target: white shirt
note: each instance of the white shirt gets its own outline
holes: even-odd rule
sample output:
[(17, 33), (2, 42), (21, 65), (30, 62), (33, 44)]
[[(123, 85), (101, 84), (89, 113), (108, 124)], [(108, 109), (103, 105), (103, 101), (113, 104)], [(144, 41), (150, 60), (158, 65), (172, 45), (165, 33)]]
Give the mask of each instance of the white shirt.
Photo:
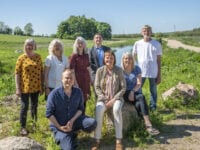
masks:
[(62, 61), (60, 61), (57, 57), (53, 55), (49, 55), (49, 57), (48, 55), (45, 61), (45, 66), (50, 67), (49, 69), (48, 78), (48, 87), (53, 88), (57, 88), (55, 87), (61, 86), (62, 82), (62, 74), (65, 68), (67, 68), (69, 64), (68, 65), (68, 61), (67, 57), (63, 56), (62, 57)]
[(137, 58), (138, 64), (142, 71), (142, 77), (151, 78), (156, 78), (158, 73), (158, 69), (157, 58), (158, 55), (162, 55), (162, 49), (161, 44), (157, 41), (153, 39), (147, 42), (146, 42), (142, 39), (143, 40), (136, 41), (133, 47), (133, 55), (136, 54), (137, 54)]

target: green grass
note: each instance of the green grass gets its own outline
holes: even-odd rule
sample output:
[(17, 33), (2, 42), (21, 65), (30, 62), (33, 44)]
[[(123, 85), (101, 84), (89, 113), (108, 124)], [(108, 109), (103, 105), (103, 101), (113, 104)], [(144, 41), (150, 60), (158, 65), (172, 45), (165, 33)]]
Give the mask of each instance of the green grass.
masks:
[[(199, 100), (187, 106), (180, 105), (178, 98), (176, 103), (173, 101), (164, 102), (161, 96), (161, 94), (181, 81), (193, 85), (199, 91), (200, 87), (199, 83), (200, 79), (200, 55), (197, 53), (188, 51), (181, 49), (177, 49), (177, 50), (166, 47), (165, 42), (163, 45), (162, 68), (162, 83), (158, 87), (158, 111), (149, 114), (154, 125), (162, 131), (163, 122), (176, 118), (176, 114), (184, 112), (184, 113), (189, 114), (199, 112)], [(18, 136), (20, 127), (19, 122), (19, 116), (20, 104), (18, 103), (14, 105), (6, 106), (2, 105), (3, 101), (1, 97), (15, 93), (14, 73), (15, 63), (18, 57), (22, 53), (15, 53), (15, 50), (22, 50), (24, 40), (29, 37), (21, 36), (0, 35), (0, 111), (0, 124), (2, 124), (2, 131), (0, 134), (0, 139), (13, 135)], [(30, 119), (30, 113), (28, 114), (27, 127), (31, 132), (28, 136), (42, 144), (49, 150), (58, 150), (59, 148), (54, 142), (52, 135), (48, 127), (48, 121), (45, 117), (45, 105), (44, 96), (41, 96), (39, 101), (38, 112), (38, 123), (37, 129), (34, 133), (31, 128), (32, 122)], [(124, 141), (126, 146), (131, 146), (134, 140), (134, 146), (146, 147), (150, 143), (157, 143), (156, 139), (149, 136), (145, 131), (144, 125), (139, 121), (134, 123)], [(34, 37), (38, 47), (37, 53), (39, 53), (44, 61), (48, 53), (48, 45), (53, 38), (48, 38)], [(112, 47), (118, 46), (131, 45), (134, 43), (135, 39), (113, 39), (109, 41), (104, 41), (104, 45)], [(114, 130), (108, 132), (106, 125), (104, 125), (103, 128), (104, 143), (109, 146), (114, 140)], [(91, 98), (88, 102), (86, 111), (89, 116), (94, 116), (95, 100), (94, 91)], [(89, 144), (88, 143), (91, 139), (91, 135), (80, 133), (79, 137), (83, 149), (88, 149)], [(72, 51), (73, 40), (62, 40), (65, 46), (65, 55), (69, 56)], [(143, 91), (149, 104), (149, 95), (148, 82), (146, 82)], [(88, 41), (88, 47), (92, 47), (93, 41)]]

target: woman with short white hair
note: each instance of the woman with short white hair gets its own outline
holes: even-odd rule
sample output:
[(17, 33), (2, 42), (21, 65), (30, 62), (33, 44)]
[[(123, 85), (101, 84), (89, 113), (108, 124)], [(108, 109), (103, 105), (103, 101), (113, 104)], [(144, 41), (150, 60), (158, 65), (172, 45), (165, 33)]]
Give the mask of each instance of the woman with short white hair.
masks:
[(61, 83), (62, 79), (62, 74), (64, 70), (68, 67), (68, 60), (66, 56), (64, 56), (64, 49), (62, 41), (58, 39), (53, 39), (49, 45), (48, 51), (49, 49), (49, 54), (47, 57), (45, 61), (45, 99), (47, 99), (48, 94), (55, 88), (56, 88), (62, 85)]

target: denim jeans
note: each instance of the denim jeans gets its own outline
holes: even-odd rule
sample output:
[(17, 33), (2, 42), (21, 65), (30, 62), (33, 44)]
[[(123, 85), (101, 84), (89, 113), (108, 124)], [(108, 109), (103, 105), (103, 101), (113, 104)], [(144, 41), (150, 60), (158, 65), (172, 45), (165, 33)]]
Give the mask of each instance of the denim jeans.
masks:
[[(157, 89), (156, 78), (147, 78), (149, 79), (149, 83), (150, 95), (151, 93), (150, 98), (150, 110), (155, 110), (157, 106), (156, 104), (157, 102)], [(145, 82), (146, 78), (142, 77), (142, 88)]]
[(22, 93), (21, 96), (21, 103), (20, 118), (20, 123), (22, 128), (25, 128), (26, 127), (27, 113), (29, 105), (29, 96), (31, 99), (31, 114), (32, 120), (37, 121), (37, 112), (38, 100), (39, 92), (35, 92), (37, 93)]
[(53, 130), (55, 140), (57, 144), (59, 144), (61, 149), (64, 150), (74, 150), (75, 148), (76, 131), (81, 129), (82, 130), (86, 132), (92, 132), (96, 127), (96, 123), (95, 119), (82, 115), (83, 116), (81, 116), (74, 122), (73, 126), (73, 130), (70, 132), (64, 132), (60, 131), (55, 128), (51, 129)]
[[(121, 111), (123, 104), (123, 102), (119, 100), (116, 100), (113, 106), (112, 111), (114, 119), (115, 135), (117, 139), (122, 139), (122, 111)], [(105, 104), (102, 102), (97, 102), (96, 107), (96, 112), (95, 116), (97, 121), (97, 126), (95, 130), (95, 139), (101, 139), (101, 133), (103, 121), (104, 112), (107, 110)]]

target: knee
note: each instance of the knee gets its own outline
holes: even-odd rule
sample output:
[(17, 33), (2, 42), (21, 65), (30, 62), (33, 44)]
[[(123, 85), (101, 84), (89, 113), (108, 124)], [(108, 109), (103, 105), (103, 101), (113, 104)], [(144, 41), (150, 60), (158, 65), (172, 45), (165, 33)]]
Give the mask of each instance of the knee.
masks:
[(84, 130), (87, 132), (92, 132), (94, 129), (95, 131), (95, 129), (97, 125), (97, 124), (96, 120), (91, 118), (90, 121), (89, 126)]

